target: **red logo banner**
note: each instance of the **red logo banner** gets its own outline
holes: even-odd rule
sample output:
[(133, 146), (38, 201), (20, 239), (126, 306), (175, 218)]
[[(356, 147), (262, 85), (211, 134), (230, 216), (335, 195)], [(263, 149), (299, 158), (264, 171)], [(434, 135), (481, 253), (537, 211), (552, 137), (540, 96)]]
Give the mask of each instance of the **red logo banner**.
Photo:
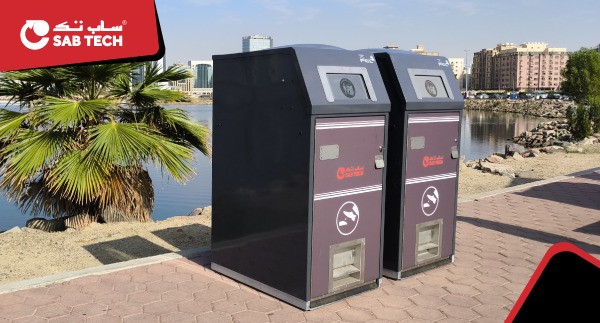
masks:
[(4, 45), (3, 58), (0, 62), (0, 71), (5, 71), (101, 62), (156, 60), (164, 55), (164, 46), (154, 0), (121, 1), (111, 0), (92, 2), (69, 0), (52, 1), (34, 0), (26, 2), (6, 2), (2, 4), (3, 12), (7, 14), (0, 20), (1, 40)]

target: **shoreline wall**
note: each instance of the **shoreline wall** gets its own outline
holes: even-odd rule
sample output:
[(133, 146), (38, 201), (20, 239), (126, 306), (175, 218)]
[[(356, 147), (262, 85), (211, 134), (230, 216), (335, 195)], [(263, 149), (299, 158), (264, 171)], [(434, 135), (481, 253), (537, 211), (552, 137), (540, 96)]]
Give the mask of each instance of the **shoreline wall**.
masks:
[(525, 115), (529, 115), (548, 118), (565, 118), (566, 114), (567, 108), (576, 104), (572, 101), (550, 100), (546, 99), (536, 100), (520, 100), (498, 99), (467, 99), (465, 102), (465, 110), (478, 110), (511, 113), (517, 113)]

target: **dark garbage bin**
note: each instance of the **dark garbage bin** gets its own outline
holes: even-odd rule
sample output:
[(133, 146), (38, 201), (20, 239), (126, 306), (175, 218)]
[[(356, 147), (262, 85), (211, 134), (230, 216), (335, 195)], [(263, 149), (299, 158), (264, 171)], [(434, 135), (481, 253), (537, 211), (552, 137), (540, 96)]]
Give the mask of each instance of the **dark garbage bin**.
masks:
[(388, 138), (388, 151), (384, 241), (384, 276), (396, 279), (451, 262), (454, 254), (457, 200), (461, 114), (464, 106), (464, 101), (447, 59), (443, 57), (424, 56), (401, 51), (386, 51), (375, 54), (392, 104), (390, 115)]
[(378, 287), (382, 276), (382, 228), (385, 185), (386, 133), (390, 102), (374, 57), (369, 52), (351, 51), (324, 45), (299, 45), (258, 51), (214, 56), (213, 153), (213, 201), (211, 269), (300, 308), (308, 310), (351, 295)]

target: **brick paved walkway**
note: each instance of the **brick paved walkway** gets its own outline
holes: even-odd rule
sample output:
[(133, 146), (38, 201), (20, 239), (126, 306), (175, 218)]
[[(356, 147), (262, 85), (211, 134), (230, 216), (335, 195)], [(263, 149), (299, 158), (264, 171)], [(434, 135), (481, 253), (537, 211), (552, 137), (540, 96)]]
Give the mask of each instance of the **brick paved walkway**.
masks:
[(309, 312), (304, 312), (213, 272), (208, 268), (209, 252), (190, 258), (180, 258), (105, 274), (92, 274), (61, 283), (0, 294), (0, 323), (23, 322), (280, 322), (503, 322), (544, 254), (552, 244), (563, 241), (571, 242), (596, 258), (600, 256), (600, 172), (458, 204), (456, 258), (454, 263), (398, 281), (383, 279), (382, 287)]

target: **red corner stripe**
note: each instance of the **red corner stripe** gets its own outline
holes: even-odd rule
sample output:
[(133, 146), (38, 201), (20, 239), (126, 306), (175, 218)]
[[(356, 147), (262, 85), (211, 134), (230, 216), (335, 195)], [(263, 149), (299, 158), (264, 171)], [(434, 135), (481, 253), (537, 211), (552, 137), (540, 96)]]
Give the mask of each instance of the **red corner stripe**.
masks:
[(505, 322), (513, 322), (527, 298), (549, 262), (556, 254), (564, 252), (570, 252), (575, 254), (599, 268), (600, 268), (600, 260), (594, 257), (572, 244), (565, 242), (560, 242), (550, 247), (544, 256), (513, 307)]

